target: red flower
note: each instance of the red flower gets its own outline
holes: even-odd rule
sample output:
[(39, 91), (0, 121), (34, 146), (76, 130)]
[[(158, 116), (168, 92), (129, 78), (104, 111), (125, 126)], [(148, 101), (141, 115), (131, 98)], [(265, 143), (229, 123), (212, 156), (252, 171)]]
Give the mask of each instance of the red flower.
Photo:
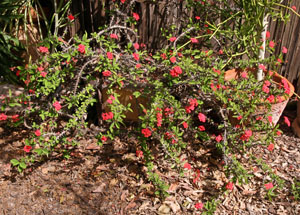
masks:
[(274, 147), (274, 144), (270, 144), (267, 148), (270, 152), (273, 151)]
[(198, 117), (199, 121), (201, 122), (205, 122), (206, 120), (206, 116), (204, 114), (200, 113), (199, 112)]
[(161, 127), (162, 123), (162, 113), (158, 112), (156, 115), (157, 121), (157, 126), (160, 127)]
[(114, 39), (118, 39), (118, 36), (115, 34), (110, 34), (110, 38)]
[(138, 50), (140, 46), (139, 45), (138, 43), (134, 43), (134, 45), (133, 45), (136, 50)]
[(62, 108), (61, 104), (57, 101), (53, 103), (54, 108), (55, 106), (56, 111), (58, 111)]
[(275, 133), (279, 136), (282, 134), (280, 133), (282, 132), (278, 131)]
[(199, 16), (195, 16), (196, 21), (197, 20), (200, 20), (200, 17)]
[(288, 51), (286, 47), (282, 47), (282, 53), (287, 53), (287, 51)]
[(43, 67), (39, 67), (36, 69), (40, 72), (44, 71), (44, 68)]
[(19, 117), (18, 119), (19, 115), (17, 114), (12, 116), (11, 115), (12, 122), (16, 122), (19, 121)]
[(232, 182), (228, 182), (230, 183), (227, 183), (226, 188), (228, 190), (233, 190), (234, 184)]
[(175, 58), (174, 56), (170, 58), (170, 61), (173, 63), (177, 62), (176, 61), (176, 56)]
[(267, 39), (270, 38), (270, 32), (268, 30), (266, 33), (266, 37)]
[(272, 116), (268, 116), (268, 120), (272, 125)]
[(216, 141), (219, 142), (223, 139), (221, 135), (219, 135), (216, 137)]
[(164, 61), (165, 59), (166, 61), (167, 57), (165, 53), (163, 53), (160, 55)]
[(121, 0), (121, 3), (125, 3), (126, 0)]
[(43, 77), (46, 77), (47, 73), (46, 72), (42, 72), (39, 74)]
[(136, 150), (136, 156), (139, 157), (143, 157), (143, 151), (139, 150)]
[(143, 131), (141, 131), (145, 138), (146, 137), (150, 137), (152, 134), (152, 132), (147, 128), (143, 129), (141, 130)]
[(269, 43), (269, 47), (272, 48), (274, 48), (275, 44), (273, 41), (270, 41)]
[(189, 170), (191, 169), (191, 165), (189, 163), (185, 163), (184, 165), (184, 169), (185, 168)]
[(68, 17), (69, 20), (71, 21), (75, 19), (75, 17), (71, 14), (69, 14)]
[(295, 12), (297, 8), (296, 7), (296, 6), (292, 5), (294, 6), (291, 7)]
[(102, 142), (106, 142), (107, 141), (107, 137), (106, 136), (102, 136), (101, 139)]
[(244, 70), (241, 74), (241, 77), (245, 79), (248, 79), (248, 73), (245, 71)]
[(0, 121), (3, 121), (7, 119), (7, 115), (6, 115), (3, 113), (1, 113), (0, 116)]
[(267, 99), (270, 103), (273, 103), (275, 99), (274, 95), (270, 95)]
[(201, 126), (198, 127), (200, 131), (205, 131), (205, 127), (201, 125)]
[(271, 85), (270, 81), (267, 80), (263, 83), (268, 87)]
[(239, 138), (244, 141), (248, 141), (249, 139), (252, 135), (252, 131), (249, 129), (250, 130), (246, 130), (244, 134)]
[(137, 69), (141, 68), (141, 64), (136, 64), (136, 69)]
[(199, 210), (203, 209), (203, 205), (204, 207), (203, 203), (197, 203), (196, 202), (195, 207), (197, 210), (201, 209)]
[(169, 40), (172, 42), (173, 42), (178, 38), (174, 37), (171, 37)]
[(113, 54), (111, 52), (107, 52), (106, 54), (108, 59), (112, 60), (113, 58)]
[(198, 43), (198, 40), (195, 38), (191, 38), (191, 42), (194, 43)]
[(263, 64), (259, 64), (259, 69), (266, 70), (266, 68)]
[(103, 71), (102, 74), (103, 76), (107, 77), (111, 75), (112, 73), (110, 71), (106, 70), (107, 71)]
[(48, 53), (49, 51), (47, 47), (40, 46), (38, 49), (39, 52), (44, 53)]
[(270, 183), (272, 182), (268, 183), (264, 185), (267, 190), (268, 190), (274, 187), (272, 183)]
[(137, 53), (133, 53), (133, 55), (134, 59), (138, 61), (139, 59), (139, 54)]
[(82, 54), (85, 54), (85, 46), (82, 44), (81, 43), (78, 47), (78, 51)]
[(20, 76), (20, 72), (22, 71), (18, 70), (17, 69), (16, 76)]
[(38, 136), (42, 135), (41, 134), (41, 133), (39, 129), (35, 131), (35, 135)]
[(290, 122), (288, 118), (289, 117), (284, 116), (284, 121), (288, 126), (289, 128), (290, 126)]
[(267, 85), (264, 84), (262, 88), (262, 91), (266, 93), (269, 93), (269, 89)]
[(31, 146), (27, 145), (24, 146), (24, 151), (28, 153), (29, 153), (32, 148)]
[(170, 72), (170, 75), (173, 77), (178, 77), (181, 73), (182, 75), (182, 71), (180, 67), (179, 66), (175, 66)]
[(133, 13), (133, 16), (136, 21), (138, 21), (140, 18), (138, 14), (137, 13)]
[(242, 119), (242, 116), (238, 116), (237, 119), (240, 120)]
[(104, 120), (108, 120), (113, 118), (113, 113), (111, 112), (107, 112), (109, 113), (102, 113), (102, 119)]
[(183, 122), (183, 126), (185, 129), (188, 128), (188, 123), (187, 122)]

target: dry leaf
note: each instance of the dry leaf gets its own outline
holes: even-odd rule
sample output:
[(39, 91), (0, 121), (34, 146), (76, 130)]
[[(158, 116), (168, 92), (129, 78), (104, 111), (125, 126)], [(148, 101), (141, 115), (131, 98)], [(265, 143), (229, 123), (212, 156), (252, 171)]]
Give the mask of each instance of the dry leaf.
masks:
[(103, 191), (106, 186), (106, 185), (107, 184), (103, 183), (101, 185), (97, 187), (94, 191), (91, 192), (95, 193), (99, 193), (103, 192)]

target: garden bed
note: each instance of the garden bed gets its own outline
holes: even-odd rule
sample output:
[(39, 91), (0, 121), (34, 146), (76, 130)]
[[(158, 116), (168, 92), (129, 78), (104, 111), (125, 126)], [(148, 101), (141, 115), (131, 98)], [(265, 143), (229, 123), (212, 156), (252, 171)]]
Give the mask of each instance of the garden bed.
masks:
[[(179, 177), (178, 172), (171, 169), (164, 161), (159, 159), (161, 154), (157, 151), (155, 164), (157, 173), (171, 185), (169, 189), (170, 196), (163, 201), (154, 196), (154, 188), (147, 180), (142, 162), (135, 154), (135, 140), (126, 136), (106, 144), (101, 147), (97, 146), (97, 141), (94, 137), (98, 127), (92, 126), (86, 131), (85, 138), (80, 141), (80, 146), (73, 151), (69, 160), (63, 159), (57, 154), (27, 170), (21, 175), (12, 170), (9, 161), (16, 156), (20, 156), (24, 154), (22, 141), (29, 134), (24, 130), (9, 130), (1, 123), (0, 132), (0, 187), (1, 191), (0, 198), (0, 212), (5, 215), (14, 214), (77, 214), (193, 214), (202, 211), (195, 208), (196, 203), (205, 203), (214, 197), (219, 203), (215, 214), (300, 214), (299, 202), (295, 201), (290, 189), (279, 191), (271, 203), (265, 196), (264, 183), (266, 179), (260, 168), (254, 171), (254, 176), (247, 185), (235, 185), (232, 191), (226, 191), (224, 195), (219, 191), (226, 186), (227, 180), (224, 174), (221, 158), (216, 151), (213, 145), (201, 145), (194, 143), (182, 154), (191, 161), (192, 170), (185, 169), (185, 177)], [(252, 149), (258, 158), (262, 158), (269, 164), (279, 177), (291, 183), (296, 179), (300, 179), (300, 139), (294, 137), (290, 129), (280, 119), (280, 127), (286, 134), (276, 138), (275, 148), (271, 153), (265, 148), (258, 146)], [(283, 112), (292, 119), (295, 115), (295, 109)], [(246, 168), (251, 166), (245, 162), (241, 162)], [(198, 176), (196, 169), (200, 172)]]

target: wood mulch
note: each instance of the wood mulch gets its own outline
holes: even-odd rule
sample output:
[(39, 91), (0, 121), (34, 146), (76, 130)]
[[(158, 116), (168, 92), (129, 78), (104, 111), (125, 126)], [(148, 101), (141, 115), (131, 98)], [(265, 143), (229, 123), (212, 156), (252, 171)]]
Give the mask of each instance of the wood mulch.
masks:
[[(28, 133), (24, 128), (17, 129), (7, 128), (4, 124), (0, 124), (0, 214), (7, 215), (38, 215), (63, 214), (70, 215), (97, 214), (101, 215), (126, 214), (150, 215), (155, 214), (163, 215), (172, 214), (200, 214), (204, 211), (195, 209), (195, 203), (205, 203), (214, 199), (218, 202), (215, 214), (289, 214), (300, 214), (300, 203), (295, 200), (291, 191), (291, 184), (296, 180), (300, 181), (300, 139), (295, 137), (290, 128), (285, 125), (281, 119), (279, 123), (284, 134), (276, 138), (275, 149), (271, 152), (261, 146), (254, 147), (252, 152), (258, 157), (262, 158), (280, 178), (285, 180), (285, 187), (281, 190), (276, 189), (276, 197), (271, 201), (267, 199), (264, 184), (273, 180), (263, 172), (259, 166), (244, 164), (246, 168), (252, 169), (254, 173), (248, 184), (239, 185), (235, 184), (232, 191), (225, 191), (225, 185), (229, 182), (224, 172), (224, 167), (221, 156), (217, 153), (214, 146), (191, 143), (181, 158), (193, 165), (191, 170), (185, 170), (183, 177), (161, 158), (162, 154), (157, 151), (155, 162), (156, 171), (170, 186), (169, 190), (170, 196), (163, 200), (156, 197), (154, 187), (146, 178), (146, 171), (142, 159), (137, 157), (135, 153), (136, 140), (126, 137), (109, 142), (101, 147), (97, 146), (94, 134), (98, 128), (91, 126), (88, 130), (86, 135), (80, 141), (80, 145), (72, 151), (70, 159), (66, 160), (58, 153), (31, 167), (22, 174), (18, 174), (9, 163), (10, 159), (24, 155), (23, 146)], [(295, 117), (295, 108), (284, 112), (291, 120)], [(242, 156), (241, 160), (249, 160)]]

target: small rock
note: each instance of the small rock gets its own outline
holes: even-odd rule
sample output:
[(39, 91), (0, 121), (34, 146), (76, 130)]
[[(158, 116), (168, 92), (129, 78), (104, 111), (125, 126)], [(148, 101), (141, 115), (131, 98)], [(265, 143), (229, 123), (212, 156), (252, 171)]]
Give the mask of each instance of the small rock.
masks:
[(170, 214), (171, 208), (169, 207), (165, 204), (164, 204), (160, 206), (158, 210), (158, 214), (161, 215), (165, 215)]

